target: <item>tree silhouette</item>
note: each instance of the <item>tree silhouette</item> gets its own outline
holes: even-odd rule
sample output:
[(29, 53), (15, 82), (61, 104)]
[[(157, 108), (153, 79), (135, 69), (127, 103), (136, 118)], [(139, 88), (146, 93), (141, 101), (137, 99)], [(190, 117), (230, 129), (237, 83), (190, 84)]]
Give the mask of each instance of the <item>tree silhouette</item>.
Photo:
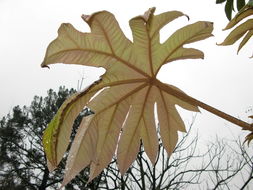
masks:
[(240, 137), (234, 140), (228, 139), (220, 139), (217, 137), (206, 145), (202, 151), (199, 151), (198, 145), (200, 136), (196, 132), (192, 131), (192, 126), (194, 122), (192, 122), (187, 133), (182, 136), (170, 157), (168, 155), (160, 142), (159, 153), (155, 165), (152, 165), (144, 151), (142, 146), (141, 146), (136, 160), (123, 177), (121, 176), (116, 164), (115, 160), (104, 170), (106, 185), (99, 188), (102, 189), (127, 189), (131, 190), (136, 189), (149, 189), (153, 190), (172, 189), (228, 189), (249, 189), (253, 180), (253, 156), (250, 148), (243, 144)]
[[(58, 187), (63, 178), (64, 161), (60, 164), (60, 168), (50, 174), (47, 167), (45, 154), (42, 145), (42, 140), (43, 132), (47, 125), (53, 117), (56, 112), (67, 97), (76, 91), (73, 89), (67, 89), (63, 87), (60, 87), (58, 92), (53, 91), (52, 89), (48, 90), (48, 94), (45, 98), (37, 96), (35, 96), (30, 106), (25, 106), (22, 108), (19, 106), (14, 107), (11, 113), (1, 119), (0, 124), (0, 182), (0, 190), (12, 189), (33, 190), (43, 190), (49, 187), (57, 188)], [(66, 189), (73, 189), (74, 186), (82, 186), (87, 183), (88, 177), (88, 170), (86, 169), (78, 176), (80, 180), (73, 180), (70, 184), (66, 186)], [(83, 115), (90, 114), (86, 108), (76, 121), (74, 129), (76, 129), (79, 124), (80, 120)], [(97, 185), (96, 180), (88, 186), (93, 186)]]

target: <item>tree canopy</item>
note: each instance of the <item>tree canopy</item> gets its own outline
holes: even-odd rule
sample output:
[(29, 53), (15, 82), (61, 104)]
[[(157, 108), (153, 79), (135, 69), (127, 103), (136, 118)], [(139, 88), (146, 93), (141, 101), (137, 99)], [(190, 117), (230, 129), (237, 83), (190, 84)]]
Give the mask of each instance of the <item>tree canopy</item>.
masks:
[[(48, 124), (67, 97), (76, 92), (74, 89), (67, 89), (64, 87), (60, 87), (57, 93), (53, 89), (49, 89), (46, 97), (35, 96), (30, 105), (22, 107), (18, 106), (14, 107), (11, 113), (4, 117), (0, 121), (0, 189), (3, 190), (44, 190), (49, 187), (53, 188), (57, 188), (63, 179), (63, 169), (65, 166), (65, 158), (57, 170), (50, 174), (47, 167), (46, 158), (42, 144), (42, 136), (45, 129)], [(72, 189), (76, 186), (83, 186), (87, 183), (88, 177), (88, 171), (84, 170), (80, 175), (80, 179), (73, 181), (66, 186), (67, 189)], [(79, 116), (74, 125), (75, 130), (79, 125), (81, 116)], [(95, 179), (92, 185), (90, 183), (90, 187), (98, 185), (97, 184)], [(87, 115), (91, 113), (83, 111), (83, 115)]]

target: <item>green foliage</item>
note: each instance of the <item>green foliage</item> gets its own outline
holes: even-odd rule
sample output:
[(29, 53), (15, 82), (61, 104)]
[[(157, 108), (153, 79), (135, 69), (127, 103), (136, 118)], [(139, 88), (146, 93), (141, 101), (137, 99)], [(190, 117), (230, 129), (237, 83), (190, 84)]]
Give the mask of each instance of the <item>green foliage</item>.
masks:
[(225, 7), (225, 12), (228, 19), (231, 20), (232, 14), (232, 10), (234, 10), (233, 4), (233, 0), (227, 0)]
[(216, 4), (220, 4), (225, 2), (225, 12), (226, 16), (230, 21), (232, 17), (232, 12), (235, 11), (234, 6), (235, 3), (236, 5), (237, 11), (240, 11), (245, 5), (245, 0), (236, 0), (236, 2), (233, 1), (235, 0), (216, 0)]
[(237, 10), (240, 11), (245, 5), (245, 0), (237, 0)]
[[(253, 15), (253, 5), (251, 5), (251, 2), (253, 1), (250, 1), (239, 11), (227, 25), (224, 29), (224, 30), (233, 29), (230, 33), (220, 45), (231, 45), (238, 41), (242, 38), (242, 39), (239, 45), (237, 53), (245, 46), (252, 36), (253, 34), (253, 29), (252, 31), (253, 24), (252, 19), (249, 19), (245, 21), (244, 20), (249, 17)], [(253, 57), (252, 55), (251, 58)]]

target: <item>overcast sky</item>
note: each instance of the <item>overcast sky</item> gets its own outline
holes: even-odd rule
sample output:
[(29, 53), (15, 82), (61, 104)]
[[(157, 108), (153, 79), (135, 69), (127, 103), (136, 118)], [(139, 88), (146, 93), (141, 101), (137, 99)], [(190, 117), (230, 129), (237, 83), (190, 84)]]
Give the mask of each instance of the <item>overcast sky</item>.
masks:
[[(245, 47), (239, 55), (236, 54), (238, 45), (223, 47), (218, 46), (215, 44), (221, 42), (228, 33), (222, 31), (227, 22), (224, 12), (224, 5), (216, 5), (214, 0), (124, 0), (105, 0), (107, 1), (98, 0), (0, 0), (0, 62), (1, 66), (0, 73), (0, 86), (1, 90), (0, 109), (0, 117), (6, 115), (16, 105), (29, 105), (34, 95), (41, 95), (45, 96), (48, 89), (51, 88), (57, 90), (60, 85), (76, 88), (79, 80), (84, 77), (86, 85), (98, 77), (102, 70), (85, 67), (59, 64), (53, 66), (49, 69), (43, 69), (39, 67), (43, 60), (47, 45), (57, 36), (57, 30), (61, 23), (71, 23), (79, 30), (88, 32), (90, 30), (80, 17), (83, 14), (90, 14), (97, 11), (103, 10), (107, 10), (113, 13), (118, 20), (120, 25), (127, 36), (131, 39), (131, 33), (128, 24), (128, 20), (135, 16), (142, 14), (149, 8), (155, 6), (156, 8), (156, 14), (171, 10), (179, 10), (190, 16), (190, 22), (185, 18), (181, 18), (173, 24), (170, 25), (161, 31), (161, 41), (167, 38), (175, 29), (190, 23), (202, 20), (210, 21), (214, 22), (214, 37), (208, 39), (189, 46), (198, 48), (205, 52), (205, 60), (194, 60), (178, 61), (164, 66), (159, 74), (159, 78), (164, 82), (175, 85), (180, 88), (188, 94), (234, 116), (242, 118), (246, 121), (250, 121), (245, 117), (253, 112), (244, 113), (252, 104), (253, 88), (253, 61), (247, 57), (252, 56), (252, 41)], [(200, 129), (209, 134), (214, 134), (225, 130), (232, 129), (234, 133), (240, 133), (239, 129), (231, 124), (203, 110), (196, 122)]]

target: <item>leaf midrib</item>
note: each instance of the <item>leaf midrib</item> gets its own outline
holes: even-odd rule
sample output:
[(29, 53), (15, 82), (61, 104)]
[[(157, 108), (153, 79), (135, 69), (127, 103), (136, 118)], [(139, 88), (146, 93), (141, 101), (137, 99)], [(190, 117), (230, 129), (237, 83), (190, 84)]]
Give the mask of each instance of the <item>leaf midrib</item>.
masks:
[(89, 52), (97, 54), (101, 54), (105, 56), (107, 56), (113, 58), (118, 61), (132, 69), (138, 73), (142, 75), (147, 78), (151, 78), (151, 76), (144, 72), (140, 69), (136, 67), (132, 64), (125, 60), (119, 57), (114, 54), (112, 54), (105, 52), (92, 49), (78, 48), (74, 48), (70, 49), (64, 50), (58, 52), (51, 55), (49, 56), (51, 57), (56, 56), (63, 53), (63, 54), (66, 53), (73, 51), (78, 51)]
[(106, 31), (101, 23), (98, 19), (93, 19), (96, 20), (103, 33), (106, 40), (110, 48), (112, 55), (115, 55), (115, 53), (112, 45), (109, 39), (109, 37), (106, 32)]
[(95, 114), (99, 114), (103, 112), (113, 106), (117, 104), (118, 104), (126, 99), (132, 95), (136, 93), (141, 90), (147, 86), (148, 86), (148, 83), (145, 83), (135, 88), (125, 95), (123, 96), (118, 100), (114, 102), (98, 112)]
[[(193, 38), (197, 37), (201, 31), (207, 29), (205, 28), (204, 28), (201, 30), (196, 34), (192, 36), (190, 37), (192, 38), (188, 38), (185, 40), (181, 42), (183, 43), (181, 43), (177, 46), (165, 57), (164, 61), (162, 61), (162, 63), (158, 68), (155, 74), (156, 77), (160, 69), (163, 65), (167, 63), (167, 61), (171, 55), (173, 55), (179, 48), (183, 47), (184, 44), (186, 44), (186, 42)], [(171, 35), (167, 40), (172, 39), (170, 38), (174, 35), (176, 35), (177, 31)], [(164, 46), (167, 41), (165, 41), (160, 48), (164, 48)]]
[[(149, 86), (149, 87), (146, 93), (143, 105), (141, 111), (140, 116), (134, 130), (133, 134), (137, 134), (137, 132), (135, 131), (140, 130), (139, 127), (138, 127), (141, 120), (143, 116), (144, 108), (145, 108), (147, 99), (150, 92), (150, 90), (152, 86)], [(133, 141), (132, 139), (133, 139), (135, 135), (133, 136), (131, 136), (131, 140), (130, 141), (129, 140), (130, 144), (131, 145)], [(129, 147), (128, 145), (126, 152), (128, 153), (129, 151), (130, 145)]]
[[(110, 121), (107, 126), (108, 127), (106, 131), (107, 131), (106, 134), (105, 136), (104, 134), (104, 137), (101, 144), (102, 144), (102, 146), (101, 150), (98, 150), (98, 144), (97, 142), (96, 149), (97, 149), (96, 160), (98, 157), (98, 163), (99, 161), (100, 156), (101, 158), (101, 154), (104, 149), (103, 147), (106, 145), (105, 143), (111, 129), (113, 125), (112, 124), (114, 120), (114, 117), (117, 111), (118, 106), (120, 105), (118, 104), (116, 104), (114, 109), (113, 112), (112, 117), (111, 115)], [(95, 172), (97, 169), (96, 167)], [(100, 114), (96, 115), (99, 116), (99, 115)], [(115, 148), (116, 150), (116, 147)]]

